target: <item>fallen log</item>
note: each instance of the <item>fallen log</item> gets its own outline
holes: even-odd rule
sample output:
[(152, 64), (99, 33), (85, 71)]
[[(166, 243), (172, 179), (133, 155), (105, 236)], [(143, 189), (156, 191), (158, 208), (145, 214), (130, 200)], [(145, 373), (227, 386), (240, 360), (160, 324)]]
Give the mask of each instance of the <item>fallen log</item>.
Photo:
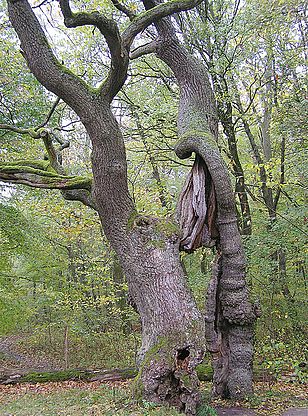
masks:
[[(23, 370), (12, 373), (11, 372), (1, 373), (0, 371), (0, 384), (4, 385), (7, 384), (32, 383), (55, 382), (66, 381), (70, 380), (75, 381), (81, 381), (92, 382), (94, 381), (109, 382), (119, 381), (134, 378), (138, 372), (136, 368), (128, 368), (124, 369), (94, 369), (96, 370), (86, 369), (56, 370), (43, 372), (41, 371), (35, 371), (27, 372)], [(198, 377), (200, 381), (212, 381), (213, 372), (211, 366), (208, 364), (201, 364), (196, 368)], [(273, 381), (276, 379), (267, 370), (261, 369), (257, 369), (254, 373), (254, 381)]]
[(90, 382), (95, 381), (103, 381), (101, 382), (124, 380), (132, 378), (137, 375), (137, 370), (134, 368), (128, 368), (126, 369), (119, 369), (105, 370), (99, 369), (95, 370), (83, 369), (61, 370), (56, 370), (43, 372), (39, 371), (33, 371), (26, 373), (23, 371), (12, 373), (0, 374), (0, 384), (34, 383), (49, 382), (55, 382), (71, 380), (78, 381), (86, 381)]

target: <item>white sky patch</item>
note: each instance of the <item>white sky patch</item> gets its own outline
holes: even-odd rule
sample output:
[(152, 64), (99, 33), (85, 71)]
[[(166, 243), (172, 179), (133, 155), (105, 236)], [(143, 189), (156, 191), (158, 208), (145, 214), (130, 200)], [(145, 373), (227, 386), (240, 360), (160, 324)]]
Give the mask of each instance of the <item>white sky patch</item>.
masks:
[(5, 198), (3, 199), (7, 199), (11, 198), (16, 191), (16, 187), (14, 185), (3, 182), (0, 182), (0, 199)]

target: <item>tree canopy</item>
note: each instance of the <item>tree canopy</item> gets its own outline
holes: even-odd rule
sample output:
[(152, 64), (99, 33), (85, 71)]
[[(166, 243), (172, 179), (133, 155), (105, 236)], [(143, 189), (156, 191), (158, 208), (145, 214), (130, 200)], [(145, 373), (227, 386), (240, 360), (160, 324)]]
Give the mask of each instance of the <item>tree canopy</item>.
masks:
[(212, 354), (214, 373), (214, 393), (226, 397), (240, 397), (252, 392), (253, 329), (262, 304), (263, 315), (256, 331), (258, 355), (270, 366), (276, 361), (268, 358), (277, 347), (289, 357), (291, 346), (300, 341), (305, 319), (303, 309), (306, 288), (304, 243), (307, 219), (304, 210), (305, 164), (306, 57), (305, 6), (297, 0), (267, 3), (259, 0), (247, 4), (238, 0), (200, 1), (193, 0), (126, 2), (31, 1), (9, 0), (8, 15), (2, 2), (1, 27), (0, 92), (1, 267), (0, 278), (3, 333), (35, 321), (43, 324), (60, 326), (62, 321), (79, 333), (105, 333), (109, 331), (126, 334), (128, 344), (136, 342), (127, 334), (140, 331), (136, 310), (141, 320), (142, 343), (137, 360), (140, 371), (136, 381), (136, 392), (154, 401), (168, 403), (189, 414), (195, 414), (199, 399), (195, 369), (203, 360), (205, 348)]

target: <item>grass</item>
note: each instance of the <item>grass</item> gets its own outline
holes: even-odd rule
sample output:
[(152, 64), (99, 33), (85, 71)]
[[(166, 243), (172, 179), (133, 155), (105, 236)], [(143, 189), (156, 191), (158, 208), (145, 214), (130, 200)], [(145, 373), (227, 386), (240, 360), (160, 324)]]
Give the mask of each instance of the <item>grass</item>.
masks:
[(43, 385), (34, 385), (20, 386), (8, 387), (7, 388), (7, 394), (2, 396), (0, 390), (0, 412), (1, 416), (54, 416), (58, 415), (69, 416), (116, 416), (114, 415), (125, 416), (131, 415), (138, 416), (177, 416), (180, 414), (172, 408), (168, 409), (145, 401), (137, 402), (132, 399), (130, 393), (130, 389), (126, 387), (112, 386), (105, 384), (92, 383), (88, 384), (67, 382), (63, 383), (46, 383)]
[[(139, 401), (134, 400), (131, 395), (130, 382), (118, 382), (102, 384), (98, 382), (91, 383), (71, 381), (53, 382), (35, 384), (24, 384), (12, 386), (0, 386), (0, 416), (55, 416), (59, 415), (68, 416), (181, 416), (176, 410), (156, 405), (145, 400)], [(216, 412), (213, 407), (238, 407), (254, 409), (258, 416), (272, 416), (281, 415), (286, 409), (294, 407), (307, 407), (308, 403), (304, 385), (281, 383), (277, 383), (269, 389), (267, 383), (256, 383), (254, 395), (242, 401), (236, 401), (210, 400), (209, 396), (210, 388), (210, 383), (203, 383), (202, 388), (205, 401), (197, 416), (215, 416)]]

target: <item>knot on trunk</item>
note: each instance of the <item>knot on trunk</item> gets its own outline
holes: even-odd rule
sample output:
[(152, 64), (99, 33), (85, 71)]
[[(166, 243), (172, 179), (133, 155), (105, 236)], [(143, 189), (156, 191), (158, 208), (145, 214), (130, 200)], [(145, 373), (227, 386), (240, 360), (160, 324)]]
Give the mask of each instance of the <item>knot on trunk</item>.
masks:
[(180, 243), (180, 248), (185, 251), (191, 252), (202, 246), (211, 247), (215, 245), (219, 235), (216, 223), (217, 213), (216, 195), (214, 185), (211, 176), (203, 159), (197, 154), (193, 166), (187, 178), (179, 198), (177, 209), (177, 213), (182, 233), (182, 237)]

